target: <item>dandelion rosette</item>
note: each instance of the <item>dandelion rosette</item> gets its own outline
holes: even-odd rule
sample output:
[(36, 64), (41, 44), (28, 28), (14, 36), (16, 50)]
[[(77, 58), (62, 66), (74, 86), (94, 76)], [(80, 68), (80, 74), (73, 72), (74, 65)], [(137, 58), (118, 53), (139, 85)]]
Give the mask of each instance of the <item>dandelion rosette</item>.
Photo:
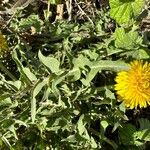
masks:
[(146, 62), (145, 63), (141, 60), (136, 60), (130, 63), (130, 69), (126, 71), (122, 71), (118, 73), (116, 78), (115, 81), (116, 81), (115, 88), (117, 94), (120, 100), (124, 102), (126, 106), (130, 108), (131, 109), (136, 108), (139, 106), (140, 108), (144, 107), (144, 108), (148, 106), (149, 103), (150, 105), (150, 63)]

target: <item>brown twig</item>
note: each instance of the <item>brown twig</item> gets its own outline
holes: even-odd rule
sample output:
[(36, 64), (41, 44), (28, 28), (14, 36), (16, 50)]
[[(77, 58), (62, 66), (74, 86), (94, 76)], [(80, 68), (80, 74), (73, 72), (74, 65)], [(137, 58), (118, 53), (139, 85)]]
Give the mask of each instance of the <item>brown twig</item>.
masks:
[(94, 27), (94, 24), (90, 17), (86, 14), (77, 2), (76, 0), (75, 1), (75, 2), (77, 6), (82, 13), (83, 14), (84, 14), (91, 23)]

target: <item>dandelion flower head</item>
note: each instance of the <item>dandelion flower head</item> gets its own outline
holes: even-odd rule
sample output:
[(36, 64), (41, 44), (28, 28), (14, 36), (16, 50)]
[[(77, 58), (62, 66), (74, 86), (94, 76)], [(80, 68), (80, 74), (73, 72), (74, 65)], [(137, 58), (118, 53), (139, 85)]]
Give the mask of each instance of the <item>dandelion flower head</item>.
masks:
[(116, 81), (115, 88), (116, 92), (118, 96), (123, 102), (124, 100), (125, 105), (131, 109), (136, 108), (139, 106), (140, 108), (145, 107), (143, 108), (147, 107), (148, 104), (150, 104), (150, 63), (146, 62), (144, 63), (141, 59), (141, 61), (136, 60), (130, 63), (130, 69), (126, 71), (123, 71), (119, 72), (115, 80)]
[(0, 31), (0, 57), (2, 57), (6, 52), (7, 54), (8, 47), (7, 42), (2, 33)]

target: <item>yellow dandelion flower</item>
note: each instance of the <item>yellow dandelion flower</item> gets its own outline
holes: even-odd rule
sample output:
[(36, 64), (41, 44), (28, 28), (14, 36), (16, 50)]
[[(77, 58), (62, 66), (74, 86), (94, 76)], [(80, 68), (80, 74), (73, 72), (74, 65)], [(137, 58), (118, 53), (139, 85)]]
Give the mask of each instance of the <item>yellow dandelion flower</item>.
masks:
[(1, 57), (6, 51), (7, 53), (8, 47), (7, 42), (5, 38), (4, 37), (0, 31), (0, 53)]
[(116, 81), (115, 88), (116, 92), (118, 96), (123, 102), (124, 100), (125, 105), (131, 109), (132, 109), (138, 106), (141, 108), (144, 107), (144, 108), (147, 107), (147, 104), (150, 104), (150, 63), (141, 61), (134, 60), (136, 61), (131, 62), (130, 65), (130, 69), (127, 71), (123, 71), (119, 72), (115, 80)]

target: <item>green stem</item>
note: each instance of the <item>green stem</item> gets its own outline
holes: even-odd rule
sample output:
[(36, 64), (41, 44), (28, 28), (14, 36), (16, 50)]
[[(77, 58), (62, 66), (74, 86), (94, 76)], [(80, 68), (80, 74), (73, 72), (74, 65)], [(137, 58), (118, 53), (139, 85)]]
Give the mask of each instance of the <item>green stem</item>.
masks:
[(0, 69), (13, 80), (15, 80), (13, 81), (17, 80), (15, 76), (1, 63), (3, 62), (0, 62)]

